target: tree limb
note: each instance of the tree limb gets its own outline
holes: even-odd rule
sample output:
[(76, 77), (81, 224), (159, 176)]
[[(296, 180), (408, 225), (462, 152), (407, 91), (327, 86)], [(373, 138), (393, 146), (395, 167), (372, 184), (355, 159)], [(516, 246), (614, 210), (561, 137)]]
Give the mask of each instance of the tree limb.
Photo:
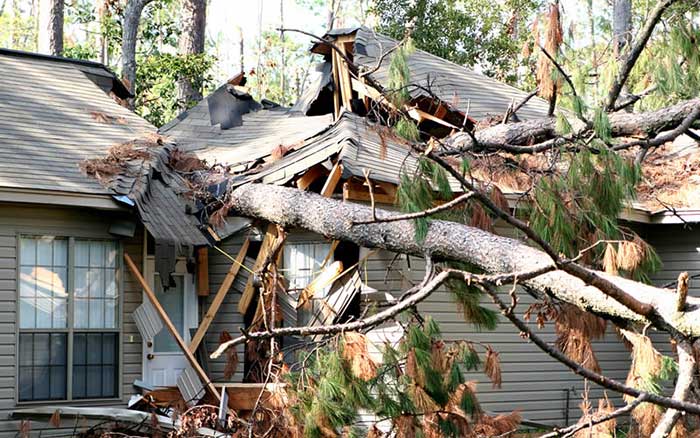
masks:
[(608, 94), (604, 108), (607, 112), (613, 110), (617, 102), (619, 96), (630, 74), (643, 50), (646, 46), (656, 26), (664, 13), (670, 6), (679, 0), (662, 0), (656, 6), (650, 14), (640, 33), (632, 45), (630, 50), (624, 62), (621, 66)]
[(551, 357), (565, 365), (575, 373), (601, 386), (618, 392), (636, 397), (642, 396), (651, 403), (691, 413), (700, 413), (700, 405), (643, 391), (633, 387), (628, 386), (616, 380), (597, 373), (572, 360), (567, 356), (547, 343), (529, 329), (527, 325), (516, 316), (513, 312), (509, 312), (507, 306), (499, 297), (493, 286), (485, 283), (477, 283), (477, 286), (490, 296), (494, 302), (501, 310), (504, 315), (508, 319), (537, 346)]
[[(678, 355), (678, 376), (673, 395), (673, 400), (683, 401), (687, 400), (695, 376), (696, 362), (693, 352), (693, 348), (690, 342), (685, 341), (678, 343), (677, 347)], [(681, 414), (680, 410), (669, 408), (664, 414), (652, 435), (651, 438), (665, 438), (669, 436)]]
[(627, 414), (634, 410), (638, 405), (647, 400), (646, 394), (642, 394), (625, 406), (607, 414), (599, 417), (594, 417), (587, 421), (578, 423), (562, 429), (557, 429), (554, 431), (541, 436), (538, 438), (553, 438), (563, 436), (565, 437), (572, 436), (577, 432), (585, 428), (589, 428)]
[[(470, 263), (489, 273), (527, 272), (551, 266), (554, 261), (547, 254), (518, 240), (495, 235), (477, 228), (446, 221), (431, 220), (424, 241), (416, 241), (414, 222), (409, 220), (361, 225), (352, 223), (370, 219), (373, 215), (369, 207), (326, 198), (291, 188), (260, 184), (249, 184), (234, 189), (228, 194), (232, 214), (261, 219), (288, 227), (299, 227), (333, 239), (353, 242), (359, 246), (382, 249), (421, 257), (427, 254), (437, 259), (459, 261)], [(649, 320), (582, 280), (561, 270), (557, 270), (523, 282), (530, 289), (542, 295), (548, 295), (610, 320), (627, 324), (647, 324)], [(678, 312), (675, 307), (674, 291), (655, 287), (596, 271), (590, 271), (645, 306), (650, 306), (668, 326), (686, 336), (700, 336), (700, 298), (689, 297), (685, 312)], [(377, 218), (390, 217), (392, 213), (377, 209)]]

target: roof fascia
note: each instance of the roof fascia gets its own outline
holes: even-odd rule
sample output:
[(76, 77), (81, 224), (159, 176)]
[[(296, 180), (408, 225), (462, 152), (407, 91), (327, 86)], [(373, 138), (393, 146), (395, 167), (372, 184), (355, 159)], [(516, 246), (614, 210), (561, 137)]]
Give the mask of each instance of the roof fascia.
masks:
[(79, 193), (31, 189), (0, 188), (0, 202), (64, 206), (83, 207), (114, 211), (130, 211), (122, 204), (120, 204), (113, 199), (111, 195), (103, 195)]

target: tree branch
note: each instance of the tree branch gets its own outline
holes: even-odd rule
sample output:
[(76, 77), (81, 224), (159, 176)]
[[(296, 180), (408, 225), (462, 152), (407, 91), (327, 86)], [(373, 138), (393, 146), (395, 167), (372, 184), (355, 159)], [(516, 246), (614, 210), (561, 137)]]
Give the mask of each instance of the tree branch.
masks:
[(700, 412), (700, 405), (643, 391), (597, 373), (572, 360), (567, 356), (547, 343), (536, 335), (530, 328), (513, 313), (508, 311), (508, 307), (500, 298), (492, 285), (482, 282), (475, 285), (490, 296), (492, 300), (509, 320), (536, 345), (545, 353), (568, 367), (575, 373), (605, 388), (636, 397), (643, 397), (650, 402), (662, 406), (695, 414)]
[(437, 206), (433, 208), (418, 212), (387, 217), (380, 218), (374, 217), (370, 220), (354, 222), (353, 225), (359, 225), (375, 223), (390, 222), (428, 217), (436, 214), (440, 212), (445, 211), (465, 202), (474, 196), (474, 192), (467, 192), (446, 203)]
[[(691, 342), (684, 341), (678, 343), (677, 347), (678, 357), (678, 365), (679, 371), (677, 380), (673, 395), (673, 400), (684, 401), (687, 399), (695, 377), (696, 363)], [(669, 436), (681, 414), (681, 410), (669, 408), (664, 414), (652, 435), (651, 438), (665, 438)]]
[(656, 6), (650, 14), (644, 26), (641, 30), (639, 35), (632, 45), (630, 50), (624, 62), (620, 67), (620, 69), (610, 90), (604, 108), (608, 112), (614, 109), (618, 98), (630, 74), (643, 50), (646, 46), (656, 26), (664, 13), (670, 6), (679, 0), (662, 0)]
[[(308, 230), (332, 239), (348, 241), (369, 248), (381, 248), (394, 252), (419, 256), (429, 255), (439, 260), (450, 260), (470, 263), (489, 273), (527, 272), (553, 265), (553, 259), (547, 254), (519, 240), (496, 235), (477, 228), (443, 220), (431, 220), (425, 239), (421, 241), (415, 240), (415, 223), (409, 220), (361, 225), (352, 223), (370, 219), (373, 211), (367, 206), (322, 197), (316, 194), (285, 187), (260, 184), (248, 184), (231, 190), (228, 196), (231, 214), (261, 219), (291, 228), (296, 227)], [(647, 324), (650, 320), (613, 299), (596, 287), (589, 286), (582, 280), (561, 270), (557, 270), (523, 282), (531, 291), (553, 297), (610, 320), (628, 324)], [(689, 297), (686, 311), (678, 313), (675, 307), (674, 292), (591, 270), (605, 282), (611, 284), (643, 305), (652, 307), (662, 321), (687, 336), (700, 336), (700, 298)], [(394, 214), (378, 208), (377, 217), (389, 217)]]
[(599, 417), (592, 418), (588, 421), (580, 422), (571, 426), (561, 429), (557, 429), (554, 431), (541, 436), (538, 438), (553, 438), (562, 436), (567, 437), (573, 436), (577, 432), (585, 428), (591, 428), (596, 425), (606, 422), (629, 413), (635, 409), (640, 403), (647, 401), (647, 397), (646, 394), (642, 394), (625, 406), (607, 414)]

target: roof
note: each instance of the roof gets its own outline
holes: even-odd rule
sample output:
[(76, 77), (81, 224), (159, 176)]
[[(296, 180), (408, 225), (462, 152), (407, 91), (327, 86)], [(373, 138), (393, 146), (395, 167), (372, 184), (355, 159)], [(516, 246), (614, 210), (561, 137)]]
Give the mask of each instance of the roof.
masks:
[(110, 195), (109, 191), (92, 178), (88, 178), (79, 170), (79, 164), (83, 159), (103, 156), (110, 146), (155, 130), (148, 122), (116, 103), (94, 77), (107, 77), (109, 71), (100, 64), (19, 52), (2, 49), (0, 53), (0, 135), (0, 189), (18, 189), (96, 195)]
[[(413, 98), (426, 94), (425, 90), (429, 90), (439, 98), (473, 118), (478, 120), (493, 116), (502, 116), (512, 104), (517, 104), (529, 94), (514, 87), (424, 51), (417, 49), (409, 56), (407, 62), (411, 75), (410, 83), (418, 86), (410, 89)], [(354, 62), (368, 71), (376, 70), (369, 75), (383, 87), (388, 88), (388, 75), (391, 56), (381, 57), (399, 43), (395, 40), (365, 27), (358, 28), (336, 30), (326, 36), (348, 35), (355, 31)], [(548, 113), (548, 103), (541, 98), (533, 97), (517, 113), (518, 117), (523, 120), (546, 117)], [(378, 65), (380, 58), (382, 62)]]
[[(333, 125), (319, 132), (295, 150), (281, 158), (244, 173), (236, 178), (233, 182), (238, 185), (250, 182), (261, 182), (271, 184), (284, 184), (316, 164), (324, 164), (330, 168), (329, 158), (337, 156), (343, 167), (343, 178), (355, 177), (364, 179), (364, 170), (370, 170), (372, 180), (395, 184), (399, 184), (402, 173), (406, 172), (410, 174), (417, 169), (418, 157), (408, 144), (385, 127), (371, 124), (368, 120), (356, 114), (344, 111)], [(458, 190), (459, 184), (452, 180), (453, 189)]]
[(0, 56), (10, 56), (20, 58), (26, 58), (58, 63), (64, 63), (69, 64), (83, 72), (106, 92), (112, 92), (119, 98), (124, 99), (135, 96), (127, 89), (125, 84), (121, 81), (113, 71), (103, 64), (98, 62), (37, 53), (4, 48), (0, 48)]
[[(332, 114), (306, 117), (300, 113), (279, 107), (254, 110), (240, 114), (241, 124), (225, 129), (212, 116), (211, 94), (159, 130), (162, 134), (174, 139), (183, 151), (195, 153), (199, 158), (207, 160), (209, 164), (222, 163), (247, 168), (258, 160), (271, 154), (272, 150), (278, 146), (290, 148), (300, 144), (306, 139), (326, 128), (332, 123)], [(240, 95), (225, 94), (227, 99), (240, 99)]]

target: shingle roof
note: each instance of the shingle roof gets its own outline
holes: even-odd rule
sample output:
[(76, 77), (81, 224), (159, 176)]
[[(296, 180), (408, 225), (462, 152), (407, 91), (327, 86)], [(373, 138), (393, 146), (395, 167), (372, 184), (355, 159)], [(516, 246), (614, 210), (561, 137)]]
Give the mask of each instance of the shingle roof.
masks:
[(20, 55), (12, 51), (2, 50), (0, 54), (0, 131), (0, 188), (34, 189), (89, 194), (111, 194), (96, 181), (82, 174), (78, 165), (83, 159), (103, 156), (109, 147), (155, 130), (149, 123), (119, 105), (99, 86), (86, 75), (85, 69), (100, 69), (91, 63), (72, 63), (65, 59), (40, 56)]
[[(343, 178), (353, 177), (364, 178), (364, 169), (370, 170), (372, 180), (399, 184), (402, 173), (406, 172), (410, 174), (417, 169), (418, 157), (404, 141), (394, 135), (385, 127), (372, 125), (367, 119), (350, 112), (342, 112), (339, 118), (333, 125), (306, 141), (304, 145), (280, 159), (246, 173), (235, 179), (233, 183), (237, 185), (250, 182), (261, 182), (271, 184), (285, 184), (295, 176), (303, 173), (309, 168), (317, 164), (331, 164), (326, 160), (336, 155), (343, 166)], [(455, 181), (451, 181), (454, 189), (459, 191), (459, 184)]]
[[(503, 115), (512, 103), (518, 103), (528, 94), (516, 88), (421, 50), (415, 50), (410, 56), (407, 62), (411, 73), (411, 83), (428, 89), (442, 100), (453, 105), (461, 111), (478, 120), (491, 115)], [(356, 29), (355, 39), (354, 62), (369, 70), (373, 70), (384, 53), (391, 49), (398, 43), (394, 40), (364, 27)], [(534, 97), (516, 113), (523, 120), (547, 117), (548, 105), (543, 99)], [(375, 72), (371, 73), (371, 77), (384, 87), (388, 86), (388, 73), (391, 56), (385, 56), (380, 66)], [(426, 93), (418, 88), (412, 88), (413, 98)], [(350, 33), (351, 29), (345, 29), (344, 34)]]
[(210, 164), (218, 163), (246, 165), (270, 154), (273, 148), (280, 145), (287, 146), (298, 144), (332, 124), (332, 115), (306, 117), (296, 112), (291, 112), (284, 108), (263, 109), (242, 114), (243, 126), (221, 129), (220, 124), (212, 124), (210, 112), (209, 96), (171, 122), (161, 128), (160, 132), (176, 141), (180, 149), (189, 152), (194, 152), (199, 158), (204, 159)]

